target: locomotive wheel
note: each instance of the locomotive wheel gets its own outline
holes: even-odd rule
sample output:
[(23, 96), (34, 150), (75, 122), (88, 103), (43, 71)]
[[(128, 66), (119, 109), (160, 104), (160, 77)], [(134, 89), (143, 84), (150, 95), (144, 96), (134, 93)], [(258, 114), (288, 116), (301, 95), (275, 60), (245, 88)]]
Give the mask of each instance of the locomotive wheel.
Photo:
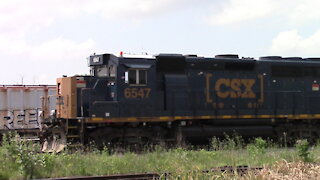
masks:
[(67, 142), (66, 135), (64, 131), (61, 127), (57, 126), (55, 126), (49, 131), (51, 131), (51, 135), (45, 138), (44, 142), (42, 144), (42, 152), (60, 152), (67, 146)]

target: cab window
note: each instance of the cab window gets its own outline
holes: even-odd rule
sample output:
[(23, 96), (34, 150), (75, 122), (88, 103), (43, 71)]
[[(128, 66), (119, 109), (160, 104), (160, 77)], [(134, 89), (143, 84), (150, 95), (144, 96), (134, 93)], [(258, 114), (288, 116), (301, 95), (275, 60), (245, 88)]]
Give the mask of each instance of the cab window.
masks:
[(128, 80), (130, 85), (146, 85), (147, 83), (147, 73), (145, 69), (130, 69), (128, 72)]

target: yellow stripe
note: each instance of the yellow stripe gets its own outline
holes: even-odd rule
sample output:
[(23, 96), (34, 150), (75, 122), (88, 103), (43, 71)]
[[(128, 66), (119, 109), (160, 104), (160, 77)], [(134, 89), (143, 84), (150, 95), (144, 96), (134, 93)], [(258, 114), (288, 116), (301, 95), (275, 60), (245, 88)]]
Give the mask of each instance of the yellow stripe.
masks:
[(100, 123), (105, 121), (108, 122), (165, 122), (179, 120), (187, 120), (208, 119), (233, 119), (240, 118), (244, 119), (257, 118), (278, 118), (299, 119), (307, 119), (305, 118), (312, 119), (319, 119), (320, 121), (320, 114), (308, 115), (310, 114), (300, 114), (294, 115), (290, 114), (292, 115), (275, 115), (277, 116), (269, 115), (256, 115), (258, 116), (250, 115), (243, 115), (237, 116), (231, 115), (211, 116), (175, 116), (171, 117), (171, 116), (150, 117), (121, 117), (107, 118), (99, 117), (87, 118), (86, 120), (87, 122)]
[(288, 115), (288, 117), (289, 119), (294, 118), (296, 118), (296, 115)]
[(226, 119), (231, 119), (233, 117), (230, 115), (223, 115), (218, 117), (221, 117), (219, 118)]
[(269, 115), (258, 115), (259, 118), (271, 118), (273, 116)]
[(249, 115), (242, 115), (238, 117), (242, 118), (253, 118), (255, 116)]
[(277, 115), (274, 117), (279, 118), (285, 118), (289, 116), (287, 115)]
[(103, 121), (103, 118), (99, 118), (101, 117), (97, 118), (91, 118), (91, 120), (96, 121)]
[(213, 116), (200, 116), (200, 119), (213, 119), (215, 117)]
[(301, 115), (296, 115), (300, 118), (306, 118), (313, 117), (307, 114), (299, 114)]
[(176, 120), (183, 119), (187, 119), (181, 116), (175, 116), (174, 119)]
[(161, 120), (167, 120), (171, 118), (167, 116), (166, 116), (162, 116), (158, 118)]

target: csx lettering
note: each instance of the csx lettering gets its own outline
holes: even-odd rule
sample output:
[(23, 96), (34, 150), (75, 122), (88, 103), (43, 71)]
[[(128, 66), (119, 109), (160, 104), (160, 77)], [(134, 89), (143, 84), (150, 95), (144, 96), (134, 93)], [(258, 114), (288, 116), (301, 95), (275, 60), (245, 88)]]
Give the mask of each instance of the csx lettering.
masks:
[(151, 89), (149, 88), (125, 88), (124, 93), (124, 97), (128, 99), (135, 98), (148, 98), (150, 94)]
[(222, 78), (217, 80), (215, 86), (215, 90), (217, 94), (218, 97), (223, 98), (256, 98), (256, 94), (253, 92), (252, 88), (255, 83), (255, 79), (228, 79)]

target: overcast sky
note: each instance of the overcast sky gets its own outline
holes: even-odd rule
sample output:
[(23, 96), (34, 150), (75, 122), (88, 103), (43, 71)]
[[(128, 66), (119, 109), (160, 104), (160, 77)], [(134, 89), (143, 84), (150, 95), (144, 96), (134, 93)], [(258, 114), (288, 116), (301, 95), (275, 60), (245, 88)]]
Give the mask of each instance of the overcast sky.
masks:
[(231, 53), (246, 57), (256, 57), (269, 55), (313, 57), (320, 57), (320, 0), (314, 0), (0, 0), (0, 55), (1, 61), (0, 84), (55, 84), (56, 78), (64, 75), (87, 74), (89, 71), (86, 58), (93, 53), (112, 53), (117, 54), (121, 51), (128, 53), (140, 54), (146, 52), (150, 54), (167, 53), (196, 54), (212, 57), (217, 54)]

